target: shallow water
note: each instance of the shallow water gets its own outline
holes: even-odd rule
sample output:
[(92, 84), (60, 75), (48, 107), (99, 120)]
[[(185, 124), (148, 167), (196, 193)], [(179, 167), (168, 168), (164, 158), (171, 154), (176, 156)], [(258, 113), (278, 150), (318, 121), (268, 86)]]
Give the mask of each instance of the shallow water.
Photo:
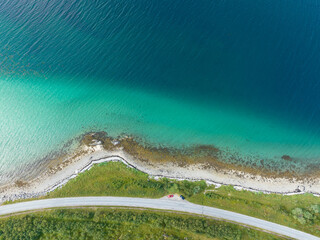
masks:
[(17, 174), (25, 170), (24, 164), (38, 161), (60, 149), (71, 139), (85, 132), (103, 130), (114, 136), (124, 133), (138, 136), (153, 144), (180, 147), (196, 144), (212, 144), (226, 152), (225, 160), (259, 165), (262, 159), (270, 166), (283, 170), (283, 155), (290, 155), (295, 161), (285, 164), (289, 169), (293, 164), (302, 171), (320, 163), (320, 99), (319, 92), (320, 51), (319, 6), (318, 1), (216, 1), (125, 1), (75, 1), (18, 1), (13, 0), (0, 3), (0, 135), (0, 176), (13, 169)]

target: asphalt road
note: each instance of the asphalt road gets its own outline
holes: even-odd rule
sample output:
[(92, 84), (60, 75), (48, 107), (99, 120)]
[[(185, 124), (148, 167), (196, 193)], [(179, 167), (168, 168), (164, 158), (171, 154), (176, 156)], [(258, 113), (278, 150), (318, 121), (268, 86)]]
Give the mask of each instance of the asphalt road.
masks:
[(320, 240), (320, 238), (314, 236), (294, 229), (270, 222), (225, 210), (193, 204), (186, 201), (179, 201), (164, 199), (131, 198), (127, 197), (75, 197), (73, 198), (61, 198), (37, 200), (0, 206), (0, 215), (10, 214), (25, 211), (48, 208), (61, 207), (90, 206), (116, 206), (139, 207), (156, 209), (171, 210), (199, 214), (216, 218), (223, 219), (255, 227), (286, 236), (297, 239), (307, 240), (311, 240), (315, 239)]

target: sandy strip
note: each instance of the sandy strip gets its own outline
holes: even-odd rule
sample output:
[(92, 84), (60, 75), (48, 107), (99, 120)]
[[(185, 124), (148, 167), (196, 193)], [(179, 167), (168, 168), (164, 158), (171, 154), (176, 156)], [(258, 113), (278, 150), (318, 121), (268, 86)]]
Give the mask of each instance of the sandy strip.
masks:
[(18, 186), (15, 184), (5, 186), (0, 188), (0, 202), (11, 200), (30, 198), (41, 196), (62, 186), (80, 173), (89, 169), (95, 164), (111, 161), (120, 161), (130, 167), (135, 168), (148, 174), (154, 178), (166, 177), (171, 179), (184, 180), (206, 180), (208, 184), (213, 184), (218, 187), (222, 185), (233, 185), (238, 190), (242, 190), (257, 191), (267, 193), (275, 193), (291, 195), (292, 194), (302, 194), (308, 192), (320, 197), (320, 179), (308, 179), (300, 181), (294, 179), (276, 178), (265, 178), (260, 176), (256, 176), (241, 172), (231, 171), (227, 173), (220, 173), (213, 169), (209, 169), (199, 164), (191, 165), (187, 167), (180, 167), (174, 164), (174, 163), (156, 166), (149, 163), (140, 161), (127, 154), (123, 150), (111, 151), (106, 151), (99, 145), (92, 147), (84, 147), (80, 150), (86, 154), (71, 156), (53, 170), (49, 169), (45, 172), (33, 180), (22, 186)]

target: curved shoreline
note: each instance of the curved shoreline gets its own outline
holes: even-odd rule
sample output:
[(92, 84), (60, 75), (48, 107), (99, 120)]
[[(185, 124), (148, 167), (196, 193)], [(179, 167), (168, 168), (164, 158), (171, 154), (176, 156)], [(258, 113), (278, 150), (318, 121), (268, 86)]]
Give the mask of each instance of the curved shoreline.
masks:
[(86, 147), (84, 154), (74, 157), (71, 156), (67, 161), (62, 163), (56, 167), (56, 171), (50, 171), (49, 169), (38, 177), (22, 186), (15, 185), (0, 187), (0, 202), (11, 201), (21, 199), (33, 198), (43, 196), (52, 191), (64, 185), (70, 180), (74, 178), (80, 173), (84, 172), (96, 164), (113, 161), (122, 162), (127, 166), (138, 170), (147, 174), (153, 178), (166, 178), (178, 180), (183, 180), (196, 181), (205, 180), (208, 184), (212, 184), (219, 188), (222, 185), (232, 185), (237, 190), (245, 190), (255, 192), (261, 192), (267, 194), (273, 193), (285, 195), (291, 195), (309, 193), (320, 197), (320, 180), (317, 179), (312, 182), (308, 181), (302, 182), (301, 180), (293, 181), (292, 179), (278, 178), (264, 178), (257, 176), (253, 176), (249, 174), (230, 171), (229, 174), (219, 172), (213, 169), (206, 169), (200, 164), (196, 164), (185, 167), (178, 166), (173, 163), (160, 164), (156, 166), (146, 162), (140, 161), (134, 158), (122, 150), (112, 151), (107, 151), (100, 145), (96, 145), (91, 147)]
[[(127, 166), (135, 169), (141, 172), (145, 173), (149, 175), (149, 177), (156, 178), (165, 178), (172, 179), (180, 181), (186, 180), (191, 181), (200, 181), (204, 180), (207, 184), (212, 185), (216, 185), (214, 186), (219, 187), (223, 185), (229, 185), (222, 182), (216, 182), (208, 179), (202, 178), (174, 177), (166, 175), (153, 175), (147, 172), (140, 169), (132, 164), (130, 164), (127, 160), (120, 156), (116, 155), (106, 157), (92, 160), (91, 161), (87, 166), (83, 168), (76, 174), (74, 174), (59, 182), (54, 185), (50, 188), (46, 190), (46, 192), (50, 192), (64, 185), (70, 180), (74, 178), (80, 173), (84, 172), (90, 169), (96, 164), (98, 164), (108, 162), (121, 162)], [(255, 192), (262, 192), (266, 194), (271, 194), (273, 193), (285, 195), (295, 195), (308, 193), (303, 191), (299, 192), (276, 192), (251, 188), (244, 187), (239, 185), (233, 185), (233, 187), (237, 190), (245, 190)], [(307, 192), (319, 197), (320, 197), (320, 194), (313, 192)]]

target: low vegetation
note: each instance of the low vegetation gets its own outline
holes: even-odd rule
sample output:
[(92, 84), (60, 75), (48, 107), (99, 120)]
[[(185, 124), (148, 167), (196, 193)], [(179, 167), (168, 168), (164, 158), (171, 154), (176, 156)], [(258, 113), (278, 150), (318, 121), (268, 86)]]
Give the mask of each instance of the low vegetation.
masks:
[(180, 193), (186, 197), (192, 197), (194, 194), (203, 193), (207, 186), (205, 181), (192, 182), (188, 181), (174, 181), (164, 178), (157, 180), (151, 178), (146, 174), (133, 168), (130, 168), (123, 164), (118, 162), (109, 162), (97, 165), (88, 171), (82, 173), (77, 177), (69, 181), (66, 185), (61, 188), (49, 193), (47, 197), (59, 197), (82, 196), (99, 196), (103, 195), (108, 196), (123, 196), (138, 197), (159, 198), (170, 193)]
[(43, 212), (32, 213), (0, 219), (0, 239), (23, 239), (27, 240), (48, 239), (73, 239), (77, 240), (86, 239), (147, 239), (197, 239), (201, 240), (214, 239), (228, 239), (232, 240), (243, 239), (282, 239), (273, 235), (226, 222), (183, 214), (145, 210), (122, 209), (99, 208), (95, 209), (59, 209)]
[(278, 194), (269, 194), (257, 193), (246, 191), (237, 191), (231, 186), (223, 186), (217, 189), (212, 187), (202, 194), (193, 195), (189, 200), (190, 201), (196, 203), (220, 208), (248, 215), (284, 225), (304, 231), (315, 235), (320, 236), (320, 199), (310, 194), (286, 196)]
[(310, 194), (287, 196), (276, 194), (269, 194), (257, 193), (246, 191), (237, 191), (231, 186), (223, 186), (219, 188), (214, 188), (214, 186), (209, 186), (203, 181), (194, 182), (170, 180), (165, 178), (157, 180), (151, 178), (146, 174), (117, 162), (110, 162), (97, 165), (68, 182), (65, 186), (48, 194), (47, 198), (77, 196), (122, 196), (139, 197), (158, 198), (168, 194), (178, 193), (184, 195), (188, 201), (196, 203), (220, 208), (233, 211), (274, 222), (304, 231), (315, 235), (320, 236), (320, 199)]

